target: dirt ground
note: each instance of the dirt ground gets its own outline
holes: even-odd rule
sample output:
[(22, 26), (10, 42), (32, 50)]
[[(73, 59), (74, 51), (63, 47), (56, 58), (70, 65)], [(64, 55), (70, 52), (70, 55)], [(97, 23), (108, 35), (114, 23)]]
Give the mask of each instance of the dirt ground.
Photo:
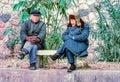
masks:
[[(84, 69), (99, 70), (120, 70), (120, 63), (110, 62), (95, 62), (89, 63), (91, 62), (86, 63), (85, 61), (78, 60), (76, 61), (77, 69)], [(20, 60), (16, 58), (10, 58), (4, 59), (0, 59), (0, 68), (8, 68), (23, 69), (28, 69), (29, 65), (29, 61), (27, 57), (25, 59), (21, 60)], [(67, 60), (57, 60), (56, 62), (52, 63), (49, 65), (47, 65), (45, 69), (47, 68), (50, 69), (60, 69), (65, 68), (65, 69), (69, 67), (69, 63), (68, 65)], [(43, 67), (42, 69), (44, 69)]]

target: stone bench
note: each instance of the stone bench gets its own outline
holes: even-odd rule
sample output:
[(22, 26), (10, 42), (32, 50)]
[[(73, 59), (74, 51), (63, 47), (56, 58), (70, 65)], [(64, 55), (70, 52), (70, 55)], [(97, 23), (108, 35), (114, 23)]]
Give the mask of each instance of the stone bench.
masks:
[(54, 55), (55, 54), (57, 50), (38, 50), (37, 55), (40, 56), (49, 55), (47, 56), (51, 55)]
[[(38, 52), (37, 52), (37, 60), (39, 61), (37, 62), (37, 67), (44, 67), (44, 63), (45, 61), (43, 59), (44, 59), (43, 56), (50, 56), (55, 54), (57, 50), (38, 50)], [(46, 62), (47, 62), (47, 61)]]
[[(48, 61), (49, 60), (44, 61), (46, 60), (42, 60), (44, 59), (43, 56), (51, 56), (55, 54), (57, 50), (38, 50), (37, 55), (37, 61), (38, 59), (37, 65), (38, 69), (40, 67), (44, 67), (44, 63)], [(88, 50), (88, 53), (92, 53), (93, 51), (92, 50)], [(82, 59), (87, 57), (81, 57)]]

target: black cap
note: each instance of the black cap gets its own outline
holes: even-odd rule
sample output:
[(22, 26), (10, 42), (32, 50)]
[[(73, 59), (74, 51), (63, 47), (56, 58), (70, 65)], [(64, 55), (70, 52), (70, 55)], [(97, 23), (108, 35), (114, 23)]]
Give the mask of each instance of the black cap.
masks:
[(30, 14), (38, 16), (41, 14), (39, 10), (32, 10), (30, 13)]

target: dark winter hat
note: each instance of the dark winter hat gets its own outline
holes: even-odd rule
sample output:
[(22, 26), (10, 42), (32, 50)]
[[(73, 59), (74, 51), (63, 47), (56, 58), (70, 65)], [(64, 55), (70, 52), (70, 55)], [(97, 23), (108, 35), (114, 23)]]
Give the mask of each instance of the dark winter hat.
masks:
[(36, 15), (37, 16), (41, 15), (40, 11), (38, 10), (33, 10), (29, 13), (32, 15)]
[(76, 19), (76, 16), (71, 14), (69, 15), (69, 19)]

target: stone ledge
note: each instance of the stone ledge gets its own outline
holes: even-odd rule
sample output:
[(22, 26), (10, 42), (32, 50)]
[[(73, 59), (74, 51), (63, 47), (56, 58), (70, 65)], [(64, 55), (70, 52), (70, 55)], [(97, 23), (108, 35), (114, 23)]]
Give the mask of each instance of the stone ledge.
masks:
[(67, 69), (48, 69), (50, 70), (46, 69), (47, 70), (43, 69), (40, 69), (32, 71), (33, 70), (23, 69), (17, 69), (3, 68), (1, 69), (0, 70), (0, 82), (120, 82), (120, 71), (112, 70), (77, 70), (71, 73), (67, 73), (66, 70)]

